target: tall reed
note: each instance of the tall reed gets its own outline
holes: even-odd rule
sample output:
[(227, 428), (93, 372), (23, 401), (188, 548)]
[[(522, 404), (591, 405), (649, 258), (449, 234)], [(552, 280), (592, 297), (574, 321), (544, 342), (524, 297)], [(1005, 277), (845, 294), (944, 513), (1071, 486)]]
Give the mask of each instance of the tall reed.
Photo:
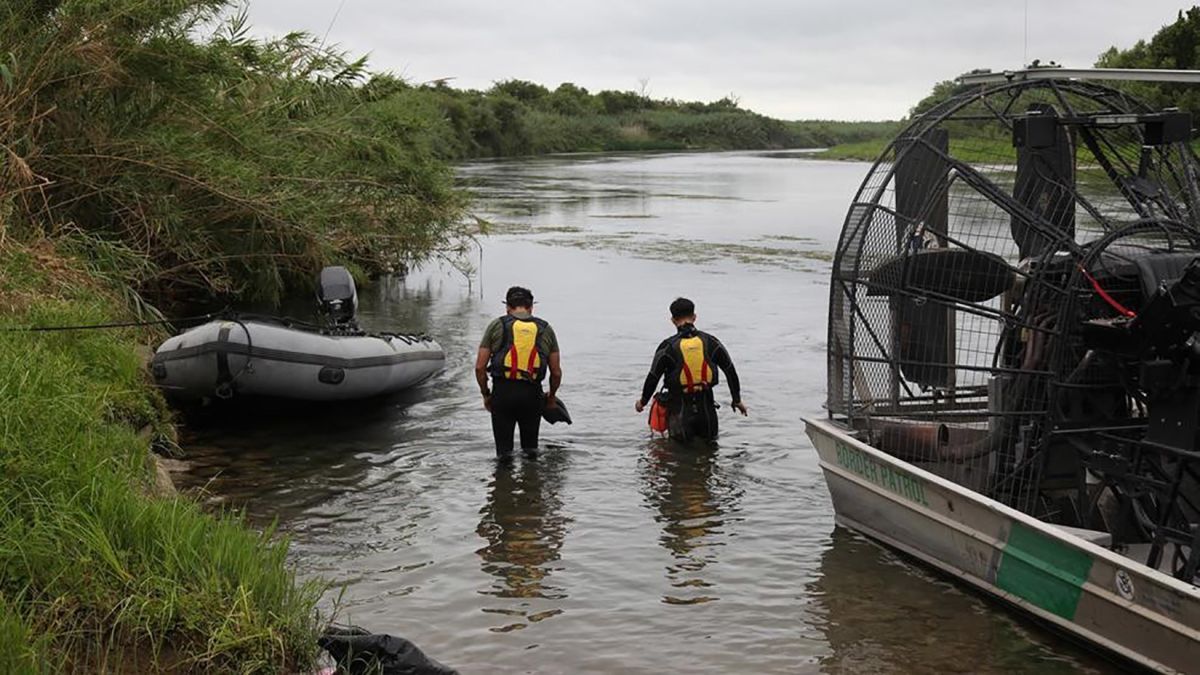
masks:
[(431, 253), (459, 248), (468, 229), (462, 223), (463, 197), (453, 188), (450, 168), (434, 158), (423, 128), (435, 122), (425, 115), (378, 107), (366, 87), (366, 65), (299, 33), (265, 41), (251, 37), (244, 13), (230, 16), (227, 0), (45, 0), (3, 3), (0, 20), (0, 220), (24, 223), (38, 234), (56, 236), (69, 227), (139, 262), (119, 272), (136, 288), (156, 300), (223, 294), (271, 298), (290, 285), (306, 283), (320, 265), (341, 261), (366, 272), (401, 270)]

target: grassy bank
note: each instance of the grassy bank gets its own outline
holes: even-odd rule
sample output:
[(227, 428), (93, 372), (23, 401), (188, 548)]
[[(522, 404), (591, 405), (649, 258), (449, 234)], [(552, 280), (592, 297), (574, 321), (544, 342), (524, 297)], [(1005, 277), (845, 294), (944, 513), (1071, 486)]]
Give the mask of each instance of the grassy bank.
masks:
[[(0, 672), (144, 672), (161, 668), (218, 672), (277, 672), (307, 668), (315, 654), (315, 603), (321, 589), (314, 584), (297, 584), (285, 564), (286, 543), (247, 529), (235, 515), (207, 516), (188, 498), (153, 495), (154, 474), (148, 445), (170, 437), (162, 403), (151, 387), (133, 345), (156, 336), (133, 329), (48, 333), (0, 332), (0, 562)], [(119, 291), (97, 280), (78, 259), (68, 257), (48, 241), (20, 247), (10, 242), (0, 246), (0, 326), (88, 324), (127, 319)]]
[[(1010, 163), (1015, 161), (1016, 155), (1010, 139), (982, 137), (951, 137), (950, 142), (950, 152), (956, 158), (970, 164)], [(812, 158), (860, 161), (876, 161), (892, 140), (892, 138), (871, 140), (835, 146), (813, 154)]]

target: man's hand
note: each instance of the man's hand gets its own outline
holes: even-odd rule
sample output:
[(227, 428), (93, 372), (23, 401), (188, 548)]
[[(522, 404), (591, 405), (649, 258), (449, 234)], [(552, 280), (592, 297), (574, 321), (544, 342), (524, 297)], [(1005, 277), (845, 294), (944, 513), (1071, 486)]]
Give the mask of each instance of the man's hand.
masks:
[(545, 401), (545, 409), (552, 409), (556, 407), (557, 403), (556, 396), (553, 394), (547, 394)]
[(490, 412), (492, 411), (492, 398), (491, 394), (482, 394), (483, 402), (484, 409)]
[(639, 398), (635, 404), (635, 411), (640, 413), (644, 410), (645, 404), (644, 399)]
[(731, 403), (731, 406), (736, 410), (740, 412), (743, 416), (747, 416), (748, 412), (747, 407), (740, 401), (735, 403)]

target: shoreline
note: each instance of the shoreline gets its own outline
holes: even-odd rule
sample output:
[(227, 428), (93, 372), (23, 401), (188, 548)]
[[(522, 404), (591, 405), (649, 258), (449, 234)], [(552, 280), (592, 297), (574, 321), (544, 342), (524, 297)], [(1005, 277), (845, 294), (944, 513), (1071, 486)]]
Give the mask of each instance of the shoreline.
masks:
[[(288, 542), (271, 531), (255, 531), (236, 513), (207, 511), (193, 497), (177, 492), (158, 451), (175, 447), (174, 419), (144, 366), (146, 349), (162, 336), (158, 329), (122, 329), (40, 333), (0, 331), (0, 440), (6, 451), (0, 461), (0, 564), (7, 571), (0, 585), (0, 633), (10, 638), (0, 643), (0, 671), (20, 673), (69, 670), (87, 664), (88, 669), (141, 671), (164, 668), (203, 672), (305, 670), (318, 658), (317, 638), (323, 620), (314, 609), (327, 584), (298, 580), (286, 562)], [(120, 309), (119, 292), (48, 240), (25, 246), (9, 240), (0, 244), (0, 305), (5, 309), (0, 327), (83, 325), (135, 319)]]

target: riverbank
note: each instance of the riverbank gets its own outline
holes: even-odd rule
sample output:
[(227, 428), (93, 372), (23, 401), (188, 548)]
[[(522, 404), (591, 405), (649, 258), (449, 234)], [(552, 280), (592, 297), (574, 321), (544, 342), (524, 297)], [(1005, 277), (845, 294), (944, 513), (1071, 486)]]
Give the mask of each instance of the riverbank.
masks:
[[(968, 136), (950, 139), (951, 153), (957, 158), (968, 163), (986, 164), (1015, 161), (1015, 152), (1010, 139), (1000, 139)], [(858, 161), (876, 161), (892, 141), (890, 137), (837, 145), (814, 153), (810, 156), (815, 159)]]
[(512, 157), (569, 153), (680, 150), (745, 150), (818, 148), (879, 137), (891, 137), (897, 122), (848, 122), (825, 120), (783, 121), (743, 108), (732, 96), (709, 102), (654, 98), (638, 92), (605, 90), (593, 93), (568, 81), (552, 89), (534, 82), (515, 80), (500, 81), (486, 91), (456, 89), (443, 82), (414, 86), (389, 75), (376, 75), (369, 86), (396, 107), (428, 113), (424, 128), (435, 140), (433, 151), (446, 160)]
[[(165, 403), (151, 385), (135, 345), (151, 345), (161, 336), (156, 330), (130, 329), (42, 333), (0, 331), (0, 541), (0, 672), (12, 673), (176, 670), (219, 672), (276, 672), (305, 670), (316, 657), (317, 616), (314, 609), (322, 587), (316, 583), (298, 583), (285, 562), (288, 543), (271, 533), (247, 530), (238, 514), (206, 514), (188, 497), (164, 495), (155, 490), (151, 447), (171, 448), (173, 433)], [(21, 246), (9, 240), (0, 245), (0, 328), (89, 324), (131, 320), (118, 289), (89, 272), (87, 264), (48, 240)]]

